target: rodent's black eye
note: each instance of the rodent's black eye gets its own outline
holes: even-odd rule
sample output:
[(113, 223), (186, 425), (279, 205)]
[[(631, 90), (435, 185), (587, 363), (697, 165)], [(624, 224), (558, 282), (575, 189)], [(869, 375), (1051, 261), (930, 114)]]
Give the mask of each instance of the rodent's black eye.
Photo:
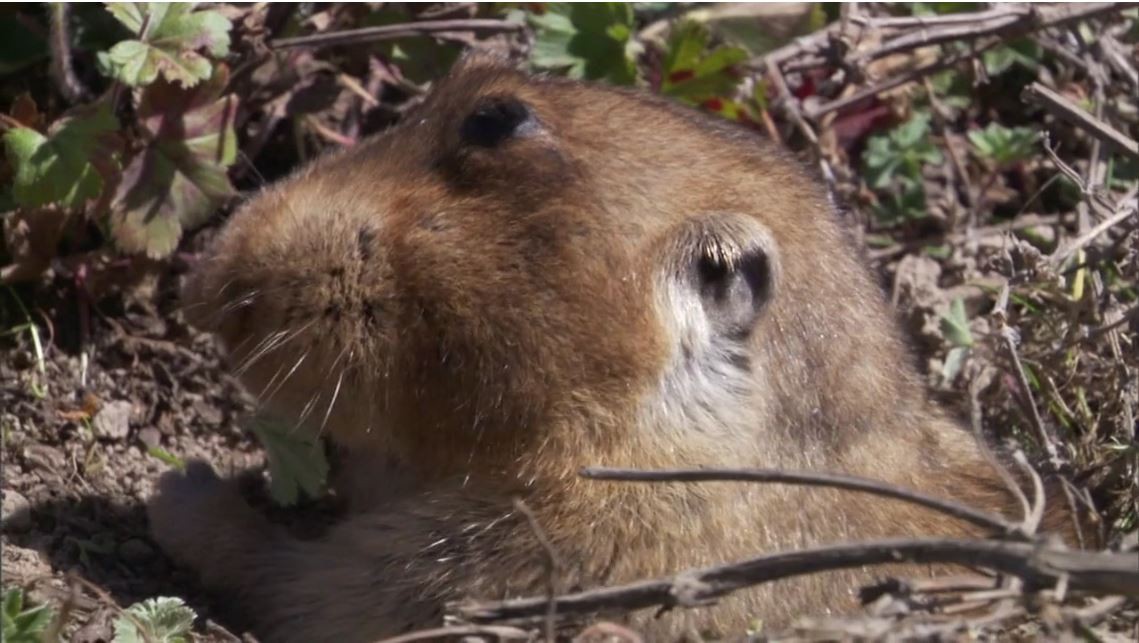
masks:
[(463, 122), (460, 131), (461, 137), (465, 144), (488, 148), (496, 147), (508, 139), (526, 134), (535, 127), (529, 108), (522, 102), (515, 98), (505, 97), (490, 97), (483, 100)]

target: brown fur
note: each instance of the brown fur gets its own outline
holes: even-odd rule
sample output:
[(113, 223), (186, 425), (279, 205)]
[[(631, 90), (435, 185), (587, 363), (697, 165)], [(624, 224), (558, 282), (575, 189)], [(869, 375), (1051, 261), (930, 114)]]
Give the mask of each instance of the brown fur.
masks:
[[(588, 464), (645, 468), (692, 466), (768, 467), (854, 473), (1001, 511), (1009, 499), (969, 433), (931, 406), (881, 294), (838, 223), (818, 182), (776, 151), (731, 126), (643, 94), (523, 75), (479, 59), (467, 59), (404, 124), (354, 148), (327, 156), (256, 197), (235, 215), (186, 290), (187, 310), (197, 324), (218, 332), (238, 363), (253, 359), (242, 380), (272, 410), (331, 436), (370, 471), (349, 484), (356, 511), (319, 541), (297, 542), (276, 531), (206, 469), (166, 476), (150, 509), (155, 536), (171, 555), (198, 570), (206, 584), (232, 592), (269, 641), (365, 640), (438, 623), (445, 600), (541, 594), (544, 588), (543, 551), (510, 502), (518, 495), (531, 507), (566, 563), (559, 582), (566, 588), (626, 582), (771, 551), (881, 536), (974, 533), (965, 525), (904, 503), (831, 490), (748, 484), (634, 485), (579, 480), (576, 471)], [(801, 578), (739, 593), (708, 609), (635, 614), (632, 623), (656, 640), (710, 630), (738, 634), (753, 617), (777, 626), (802, 613), (850, 608), (856, 588), (876, 574), (874, 569)], [(754, 318), (719, 320), (720, 304), (704, 304), (692, 286), (699, 261), (732, 272), (751, 258), (758, 262)], [(528, 105), (538, 125), (496, 146), (477, 147), (460, 142), (459, 124), (488, 97), (517, 99)]]

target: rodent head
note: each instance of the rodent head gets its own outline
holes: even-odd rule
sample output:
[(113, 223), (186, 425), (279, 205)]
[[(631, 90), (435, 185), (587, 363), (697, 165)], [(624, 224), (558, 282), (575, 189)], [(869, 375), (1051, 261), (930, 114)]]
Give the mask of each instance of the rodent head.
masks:
[[(770, 383), (765, 374), (796, 354), (775, 311), (788, 285), (788, 247), (799, 260), (797, 272), (836, 273), (845, 268), (805, 250), (841, 244), (819, 191), (794, 165), (775, 158), (749, 134), (652, 97), (561, 80), (530, 77), (478, 58), (465, 59), (404, 122), (374, 139), (319, 160), (257, 196), (236, 213), (186, 287), (186, 309), (191, 321), (222, 336), (244, 382), (268, 407), (347, 443), (370, 442), (400, 451), (445, 454), (508, 462), (526, 448), (559, 441), (602, 454), (614, 444), (655, 444), (666, 451), (691, 442), (682, 423), (743, 423), (752, 442), (781, 387), (796, 388), (797, 382)], [(738, 449), (708, 426), (691, 429), (709, 439), (710, 449)], [(642, 441), (633, 438), (649, 424), (665, 426)]]

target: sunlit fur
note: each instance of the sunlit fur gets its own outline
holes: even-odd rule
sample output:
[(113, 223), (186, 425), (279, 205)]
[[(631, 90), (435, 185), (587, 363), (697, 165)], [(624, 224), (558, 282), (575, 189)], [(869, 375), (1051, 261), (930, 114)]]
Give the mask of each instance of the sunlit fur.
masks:
[[(930, 405), (886, 304), (815, 179), (781, 153), (740, 129), (641, 93), (525, 76), (483, 59), (469, 58), (400, 125), (375, 139), (318, 160), (253, 198), (232, 219), (186, 288), (186, 314), (224, 340), (242, 380), (266, 408), (295, 422), (300, 431), (322, 432), (355, 454), (345, 490), (359, 509), (319, 541), (296, 542), (265, 523), (224, 484), (204, 475), (166, 477), (150, 509), (155, 536), (172, 556), (199, 571), (207, 585), (231, 592), (268, 641), (362, 641), (440, 622), (445, 601), (542, 594), (545, 557), (529, 526), (511, 510), (514, 496), (526, 501), (566, 564), (557, 581), (563, 590), (658, 576), (764, 552), (886, 535), (970, 533), (962, 523), (895, 501), (822, 489), (747, 484), (637, 485), (581, 480), (575, 474), (582, 466), (749, 466), (856, 473), (1000, 511), (1009, 500), (970, 434)], [(633, 624), (655, 640), (710, 630), (739, 635), (753, 618), (778, 627), (798, 614), (850, 609), (857, 585), (874, 578), (872, 569), (785, 582), (737, 594), (710, 608), (636, 613)], [(764, 256), (771, 281), (750, 334), (719, 333), (684, 275), (703, 256), (730, 266), (749, 252)], [(539, 125), (491, 150), (463, 147), (458, 126), (481, 96), (515, 97), (529, 106)]]

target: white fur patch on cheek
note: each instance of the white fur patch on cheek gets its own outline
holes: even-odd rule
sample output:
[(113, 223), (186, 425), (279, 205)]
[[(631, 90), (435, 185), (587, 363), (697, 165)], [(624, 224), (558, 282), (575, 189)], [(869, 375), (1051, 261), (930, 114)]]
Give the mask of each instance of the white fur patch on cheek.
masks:
[[(716, 335), (697, 294), (673, 275), (660, 275), (655, 285), (657, 310), (671, 350), (657, 387), (643, 402), (641, 413), (642, 426), (648, 437), (675, 453), (690, 452), (693, 464), (754, 465), (759, 446), (762, 402), (757, 393), (761, 389), (763, 374), (754, 372), (750, 363), (750, 343)], [(740, 443), (756, 445), (756, 451), (739, 450)]]

